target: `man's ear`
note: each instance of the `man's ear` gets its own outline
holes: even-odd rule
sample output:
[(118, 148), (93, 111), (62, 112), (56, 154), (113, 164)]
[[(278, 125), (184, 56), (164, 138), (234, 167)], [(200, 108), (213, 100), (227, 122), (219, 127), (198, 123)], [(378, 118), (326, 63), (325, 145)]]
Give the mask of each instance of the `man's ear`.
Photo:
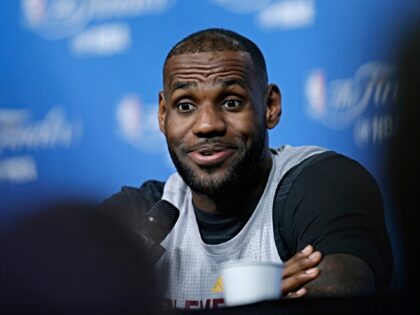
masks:
[(271, 129), (275, 127), (279, 122), (282, 111), (281, 102), (281, 93), (277, 85), (273, 84), (269, 84), (267, 88), (265, 97), (266, 109), (266, 128)]
[(166, 102), (164, 97), (164, 93), (165, 92), (161, 91), (159, 93), (159, 99), (158, 118), (159, 128), (162, 133), (165, 133), (165, 127), (166, 109)]

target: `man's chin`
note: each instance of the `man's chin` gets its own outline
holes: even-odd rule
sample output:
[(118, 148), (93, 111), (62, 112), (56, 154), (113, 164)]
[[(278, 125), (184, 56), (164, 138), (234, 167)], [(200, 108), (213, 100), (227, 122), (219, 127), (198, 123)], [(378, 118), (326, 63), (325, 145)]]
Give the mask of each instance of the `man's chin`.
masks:
[(208, 184), (204, 185), (200, 183), (191, 183), (187, 185), (191, 188), (191, 190), (194, 192), (198, 194), (205, 195), (211, 197), (215, 197), (224, 195), (231, 187), (221, 184)]
[(237, 190), (241, 182), (244, 178), (244, 173), (239, 166), (241, 163), (237, 159), (225, 161), (222, 163), (215, 165), (203, 167), (196, 164), (186, 158), (185, 160), (180, 159), (172, 152), (171, 156), (178, 172), (184, 181), (194, 192), (205, 195), (214, 197), (229, 193), (229, 192)]
[(220, 195), (225, 194), (238, 185), (233, 184), (234, 180), (232, 174), (227, 174), (220, 170), (220, 172), (214, 170), (211, 174), (202, 172), (198, 173), (195, 173), (191, 176), (187, 176), (183, 178), (187, 184), (194, 192), (210, 196), (216, 196)]

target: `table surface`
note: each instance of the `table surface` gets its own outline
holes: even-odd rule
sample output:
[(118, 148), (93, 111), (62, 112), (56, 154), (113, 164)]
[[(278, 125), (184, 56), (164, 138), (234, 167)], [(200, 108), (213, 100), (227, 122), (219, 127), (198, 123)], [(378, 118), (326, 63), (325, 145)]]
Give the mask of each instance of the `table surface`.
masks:
[(352, 314), (356, 315), (367, 314), (371, 315), (378, 314), (418, 314), (417, 310), (420, 299), (420, 295), (416, 292), (407, 292), (399, 291), (371, 297), (331, 298), (311, 298), (289, 299), (282, 299), (274, 301), (268, 301), (247, 305), (232, 307), (225, 307), (217, 309), (187, 310), (172, 310), (167, 313), (174, 315), (202, 315), (206, 314), (213, 315), (249, 315), (256, 315), (265, 314), (263, 315), (279, 314), (283, 315), (290, 314)]

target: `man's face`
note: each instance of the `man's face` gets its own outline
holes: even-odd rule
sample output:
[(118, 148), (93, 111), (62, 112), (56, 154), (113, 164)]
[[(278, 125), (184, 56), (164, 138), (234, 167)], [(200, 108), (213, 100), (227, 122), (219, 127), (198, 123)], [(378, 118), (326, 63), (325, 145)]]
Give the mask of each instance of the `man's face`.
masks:
[(159, 119), (160, 127), (166, 138), (170, 154), (179, 173), (193, 191), (207, 195), (220, 195), (234, 189), (255, 172), (260, 165), (267, 147), (267, 134), (265, 120), (266, 107), (264, 103), (265, 86), (260, 82), (256, 70), (248, 53), (235, 51), (186, 54), (173, 56), (167, 61), (164, 73), (164, 91), (160, 93), (159, 110)]

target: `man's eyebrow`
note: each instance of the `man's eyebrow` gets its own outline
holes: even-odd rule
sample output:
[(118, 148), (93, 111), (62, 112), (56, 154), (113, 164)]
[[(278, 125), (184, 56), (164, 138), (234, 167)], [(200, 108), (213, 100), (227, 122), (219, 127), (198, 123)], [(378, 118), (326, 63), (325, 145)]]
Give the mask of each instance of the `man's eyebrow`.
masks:
[(221, 79), (216, 82), (221, 85), (222, 85), (223, 88), (226, 88), (234, 85), (238, 85), (244, 89), (246, 89), (249, 87), (247, 82), (245, 80), (237, 78), (233, 78), (231, 79)]
[[(222, 86), (222, 88), (227, 88), (231, 86), (238, 85), (244, 89), (247, 89), (249, 86), (246, 80), (241, 79), (237, 78), (233, 78), (229, 79), (220, 79), (216, 81), (217, 83), (218, 84)], [(182, 89), (195, 88), (199, 85), (195, 82), (191, 81), (177, 81), (172, 84), (171, 89), (171, 93), (179, 89)]]
[(176, 81), (171, 87), (171, 92), (173, 92), (178, 89), (187, 89), (193, 87), (197, 87), (197, 83), (196, 82), (186, 81)]

